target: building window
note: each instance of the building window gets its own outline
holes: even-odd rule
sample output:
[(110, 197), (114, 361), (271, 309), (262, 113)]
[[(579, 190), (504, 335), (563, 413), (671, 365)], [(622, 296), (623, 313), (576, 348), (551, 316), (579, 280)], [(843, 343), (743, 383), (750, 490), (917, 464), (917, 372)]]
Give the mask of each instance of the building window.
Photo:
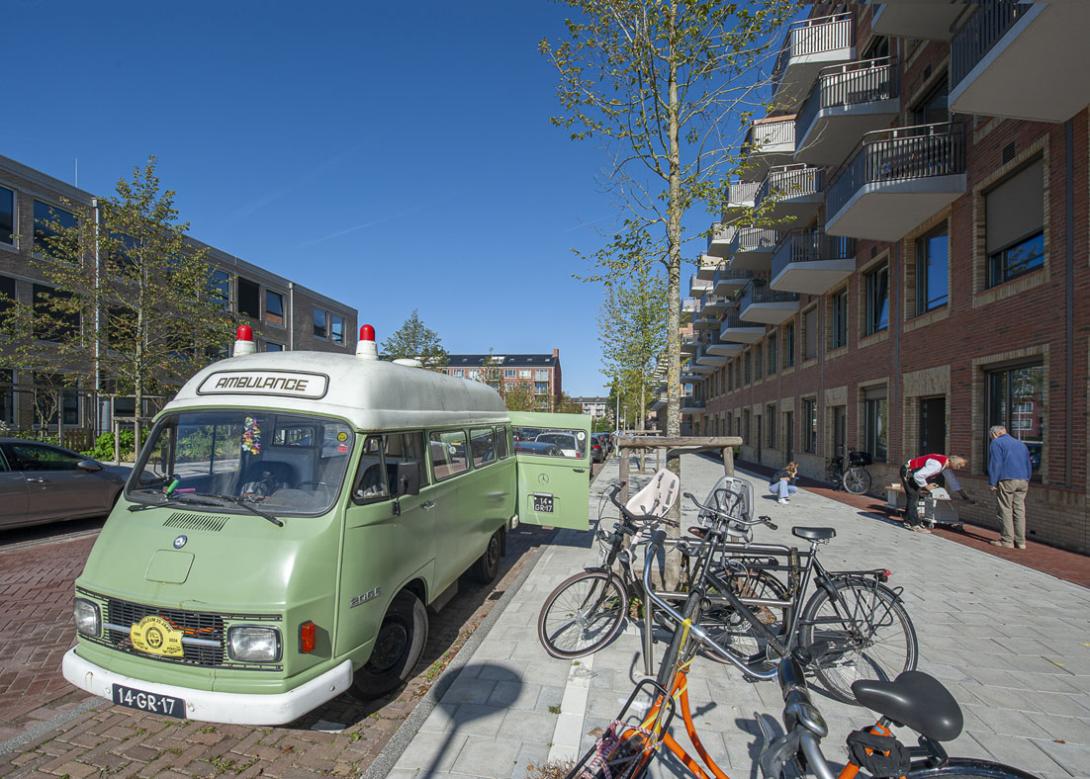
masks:
[(318, 309), (313, 309), (313, 335), (318, 338), (324, 339), (328, 337), (327, 314), (324, 310)]
[(919, 415), (919, 453), (937, 453), (946, 451), (946, 424), (945, 397), (920, 398), (918, 407)]
[(803, 314), (804, 346), (804, 360), (816, 359), (818, 355), (818, 341), (817, 308), (815, 305)]
[(747, 442), (751, 441), (751, 411), (747, 409), (743, 411), (742, 422), (742, 427), (743, 439)]
[(528, 369), (519, 369), (518, 372), (518, 378), (521, 379), (530, 380), (532, 376), (532, 371)]
[(4, 187), (0, 187), (0, 243), (14, 246), (15, 240), (15, 208), (14, 203), (15, 197), (13, 191)]
[(766, 352), (767, 354), (767, 374), (771, 376), (776, 373), (778, 365), (778, 339), (776, 334), (772, 333), (767, 340)]
[(916, 275), (916, 310), (917, 316), (948, 304), (948, 287), (949, 235), (945, 222), (941, 228), (917, 240)]
[(14, 425), (15, 419), (14, 372), (11, 370), (0, 369), (0, 421), (10, 425)]
[(765, 416), (767, 427), (767, 447), (774, 449), (777, 447), (776, 420), (776, 406), (771, 404), (766, 407)]
[(986, 251), (988, 258), (988, 286), (994, 286), (1041, 267), (1044, 263), (1044, 160), (1038, 159), (1006, 179), (985, 194), (986, 232)]
[(503, 376), (504, 374), (504, 378), (515, 378), (517, 372), (513, 369), (504, 369)]
[(783, 424), (784, 422), (785, 442), (784, 448), (785, 454), (785, 459), (790, 462), (794, 457), (794, 435), (793, 412), (788, 410), (784, 414)]
[(869, 389), (864, 392), (864, 450), (871, 454), (875, 462), (886, 462), (888, 454), (888, 405), (885, 386), (880, 388)]
[(65, 338), (73, 336), (80, 327), (80, 318), (79, 313), (68, 308), (71, 303), (72, 293), (57, 290), (45, 285), (33, 284), (33, 308), (35, 317), (34, 334), (39, 339), (59, 342)]
[(544, 381), (545, 382), (549, 381), (549, 373), (548, 369), (536, 369), (535, 372), (534, 380), (540, 382)]
[(265, 341), (265, 352), (280, 352), (284, 351), (284, 346), (281, 344), (269, 341)]
[(830, 301), (831, 328), (830, 337), (830, 348), (835, 349), (847, 346), (848, 325), (847, 321), (848, 295), (848, 289), (844, 288), (833, 295)]
[(1045, 434), (1046, 407), (1045, 402), (1045, 372), (1042, 364), (1015, 367), (989, 372), (987, 378), (987, 426), (1002, 425), (1006, 427), (1009, 435), (1022, 441), (1029, 450), (1034, 473), (1038, 472), (1041, 467)]
[[(752, 380), (752, 353), (748, 351), (744, 354), (743, 363), (743, 369), (744, 373), (743, 380), (743, 386), (748, 385)], [(748, 424), (747, 426), (747, 432), (748, 430)]]
[(831, 409), (833, 446), (832, 455), (843, 457), (846, 453), (846, 407), (842, 405), (840, 406), (835, 406)]
[(535, 385), (535, 393), (541, 395), (548, 394), (549, 386), (547, 382), (536, 382)]
[(255, 320), (260, 319), (260, 289), (259, 285), (240, 276), (237, 280), (236, 287), (236, 309), (239, 314), (247, 316)]
[(755, 377), (759, 382), (763, 375), (763, 358), (762, 347), (759, 345), (754, 348), (754, 359)]
[(784, 329), (784, 362), (785, 368), (790, 368), (794, 366), (795, 358), (795, 328), (794, 321), (786, 325)]
[(285, 323), (284, 312), (284, 299), (282, 294), (271, 290), (266, 290), (265, 322), (269, 324), (280, 327), (283, 327)]
[(222, 309), (228, 310), (230, 306), (230, 276), (227, 272), (217, 269), (212, 269), (209, 275), (207, 287), (210, 298), (214, 301), (218, 302)]
[(451, 375), (458, 378), (464, 378), (464, 369), (454, 369), (451, 371)]
[(9, 308), (14, 304), (16, 293), (16, 284), (15, 279), (4, 276), (0, 276), (0, 322)]
[(889, 275), (888, 264), (884, 263), (880, 266), (864, 275), (864, 288), (866, 297), (864, 333), (870, 335), (887, 329), (889, 322)]
[(808, 398), (802, 400), (802, 437), (803, 451), (812, 454), (817, 452), (817, 402), (815, 398)]
[(330, 326), (331, 338), (333, 342), (340, 345), (344, 345), (345, 341), (345, 321), (343, 316), (331, 314), (330, 319)]
[(56, 228), (68, 229), (75, 228), (77, 221), (75, 215), (68, 211), (52, 205), (34, 200), (34, 250), (41, 253), (48, 253), (50, 241), (60, 234)]

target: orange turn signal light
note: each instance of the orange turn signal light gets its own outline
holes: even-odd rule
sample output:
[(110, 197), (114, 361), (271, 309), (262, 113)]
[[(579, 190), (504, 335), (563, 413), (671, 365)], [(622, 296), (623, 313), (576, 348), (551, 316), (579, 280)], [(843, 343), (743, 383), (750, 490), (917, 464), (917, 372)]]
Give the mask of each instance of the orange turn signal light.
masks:
[(304, 654), (312, 653), (316, 647), (316, 625), (310, 621), (306, 621), (300, 625), (299, 636), (299, 644), (300, 652)]

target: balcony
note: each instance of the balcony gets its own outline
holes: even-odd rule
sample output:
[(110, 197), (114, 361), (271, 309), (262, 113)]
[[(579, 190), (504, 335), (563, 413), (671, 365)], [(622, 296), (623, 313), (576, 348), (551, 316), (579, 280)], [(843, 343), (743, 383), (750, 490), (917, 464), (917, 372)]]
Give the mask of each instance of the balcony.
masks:
[(705, 400), (692, 397), (694, 396), (684, 395), (681, 400), (681, 413), (687, 415), (700, 414), (704, 412), (705, 404)]
[(803, 163), (777, 166), (770, 169), (756, 196), (756, 207), (765, 209), (762, 216), (774, 220), (809, 221), (815, 217), (824, 197), (824, 169)]
[(713, 224), (709, 235), (706, 255), (709, 256), (724, 259), (729, 256), (730, 247), (735, 234), (736, 230), (733, 226), (717, 223)]
[(851, 238), (826, 235), (821, 229), (808, 229), (787, 235), (777, 249), (772, 261), (772, 279), (769, 285), (773, 290), (818, 295), (824, 294), (853, 273), (855, 269), (855, 241)]
[(680, 348), (682, 353), (691, 355), (695, 353), (700, 342), (694, 335), (687, 335), (681, 337)]
[(717, 295), (727, 296), (731, 295), (746, 284), (752, 277), (751, 273), (747, 271), (741, 271), (723, 267), (718, 269), (714, 275), (712, 292)]
[(752, 227), (740, 227), (735, 232), (728, 252), (731, 257), (730, 266), (731, 270), (757, 272), (768, 272), (770, 265), (770, 260), (778, 240), (778, 233), (771, 229)]
[(709, 280), (700, 279), (695, 272), (690, 281), (689, 295), (695, 298), (699, 298), (705, 294), (710, 290), (712, 282)]
[(1080, 0), (1075, 2), (1023, 3), (1012, 0), (992, 0), (976, 5), (976, 11), (954, 36), (951, 45), (949, 106), (953, 112), (1049, 122), (1063, 122), (1090, 104), (1090, 46), (1085, 42), (1090, 28), (1090, 3)]
[(776, 291), (767, 286), (767, 282), (754, 280), (744, 290), (739, 303), (739, 315), (742, 322), (778, 325), (794, 316), (799, 311), (799, 297), (797, 293)]
[(712, 281), (714, 277), (714, 273), (723, 262), (722, 258), (708, 255), (703, 255), (701, 258), (699, 268), (696, 275), (699, 280), (704, 281)]
[(726, 223), (739, 216), (747, 209), (753, 209), (756, 194), (760, 186), (760, 181), (738, 181), (729, 183), (728, 199), (722, 214), (722, 221)]
[(860, 147), (828, 189), (826, 232), (833, 235), (895, 242), (917, 226), (938, 213), (966, 191), (966, 155), (964, 127), (957, 123), (943, 123), (871, 132), (865, 135)]
[(702, 330), (717, 328), (719, 317), (716, 305), (709, 310), (706, 303), (702, 302), (700, 312), (694, 315), (692, 326), (696, 330)]
[(723, 365), (730, 361), (729, 360), (743, 351), (745, 347), (741, 343), (731, 342), (715, 341), (708, 344), (707, 349), (708, 354), (723, 358)]
[(899, 113), (899, 78), (897, 65), (888, 56), (824, 68), (798, 115), (796, 129), (799, 140), (796, 161), (823, 165), (840, 165), (866, 132), (887, 127)]
[(741, 169), (745, 179), (761, 181), (770, 166), (785, 164), (793, 161), (796, 144), (796, 132), (795, 115), (765, 117), (754, 121), (747, 132), (742, 149), (747, 158)]
[(694, 297), (687, 297), (681, 302), (680, 319), (682, 324), (690, 321), (699, 310), (699, 301)]
[(737, 312), (731, 312), (722, 322), (720, 333), (720, 342), (729, 342), (745, 344), (751, 344), (760, 341), (764, 336), (766, 329), (763, 325), (756, 325), (742, 320)]
[(718, 324), (718, 316), (732, 303), (732, 298), (725, 296), (710, 293), (705, 296), (704, 304), (702, 310), (706, 318), (715, 317), (716, 320), (714, 324)]
[(696, 363), (699, 369), (703, 367), (710, 367), (714, 369), (724, 366), (728, 362), (727, 357), (716, 354), (709, 351), (711, 344), (706, 343), (702, 344), (696, 355)]
[(829, 16), (805, 19), (791, 25), (784, 44), (775, 64), (772, 76), (773, 102), (777, 109), (788, 111), (796, 111), (808, 92), (819, 71), (825, 66), (844, 63), (855, 59), (854, 12), (847, 12)]
[(949, 41), (952, 36), (952, 29), (959, 15), (965, 10), (966, 6), (963, 0), (947, 0), (940, 2), (922, 2), (918, 0), (886, 0), (878, 4), (873, 16), (871, 25), (874, 32), (884, 35), (916, 39)]

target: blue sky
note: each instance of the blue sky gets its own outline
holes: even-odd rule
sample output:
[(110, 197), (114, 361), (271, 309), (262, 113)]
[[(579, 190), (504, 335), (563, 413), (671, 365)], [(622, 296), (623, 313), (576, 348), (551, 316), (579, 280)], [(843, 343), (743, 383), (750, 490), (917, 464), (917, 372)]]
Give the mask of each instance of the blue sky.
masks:
[(608, 156), (596, 142), (575, 143), (546, 120), (556, 109), (554, 73), (536, 50), (541, 36), (559, 33), (566, 8), (543, 0), (340, 4), (231, 2), (66, 4), (8, 0), (1, 60), (7, 121), (0, 123), (0, 152), (71, 183), (78, 157), (80, 187), (102, 193), (149, 154), (158, 155), (163, 183), (177, 190), (179, 207), (194, 236), (354, 305), (383, 338), (416, 307), (452, 352), (544, 352), (560, 347), (566, 390), (575, 395), (602, 391), (595, 325), (602, 289), (571, 278), (586, 266), (570, 249), (595, 249), (620, 213), (596, 179)]

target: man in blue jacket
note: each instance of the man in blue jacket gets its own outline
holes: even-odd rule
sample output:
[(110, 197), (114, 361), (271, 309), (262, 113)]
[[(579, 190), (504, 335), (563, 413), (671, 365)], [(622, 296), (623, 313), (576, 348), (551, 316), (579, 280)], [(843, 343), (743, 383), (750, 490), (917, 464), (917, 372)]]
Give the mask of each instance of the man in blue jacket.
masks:
[(1002, 534), (1001, 539), (991, 541), (991, 545), (1007, 548), (1026, 549), (1025, 532), (1026, 528), (1025, 499), (1032, 472), (1032, 465), (1028, 448), (1023, 442), (1008, 435), (1005, 426), (997, 425), (989, 429), (990, 439), (988, 461), (988, 479), (991, 490), (996, 494), (998, 514)]

